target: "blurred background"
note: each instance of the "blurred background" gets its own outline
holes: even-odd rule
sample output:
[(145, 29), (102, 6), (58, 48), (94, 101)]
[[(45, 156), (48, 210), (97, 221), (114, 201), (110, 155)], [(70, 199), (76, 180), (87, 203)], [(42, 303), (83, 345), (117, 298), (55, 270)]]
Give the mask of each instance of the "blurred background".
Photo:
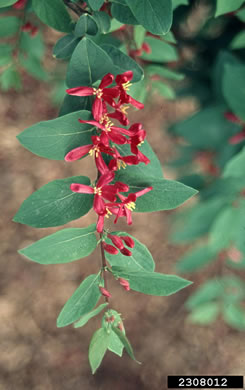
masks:
[[(95, 376), (91, 375), (87, 354), (90, 339), (93, 333), (100, 325), (100, 320), (96, 319), (83, 328), (75, 329), (71, 327), (56, 329), (56, 319), (64, 304), (85, 277), (96, 270), (100, 261), (98, 249), (89, 257), (69, 264), (44, 266), (34, 263), (19, 255), (16, 251), (57, 230), (53, 228), (37, 230), (11, 221), (24, 199), (41, 186), (52, 180), (82, 174), (94, 176), (93, 167), (89, 158), (73, 164), (43, 159), (30, 153), (19, 144), (16, 137), (21, 131), (39, 121), (55, 118), (58, 114), (57, 95), (53, 95), (54, 86), (40, 82), (23, 72), (22, 77), (23, 88), (20, 92), (13, 91), (1, 92), (0, 102), (1, 128), (0, 156), (1, 162), (1, 183), (0, 202), (2, 207), (0, 223), (1, 235), (0, 250), (1, 254), (0, 335), (1, 350), (0, 357), (0, 390), (30, 390), (126, 389), (166, 389), (166, 375), (243, 375), (245, 371), (245, 354), (244, 333), (229, 327), (220, 318), (209, 327), (191, 324), (183, 303), (205, 279), (219, 275), (219, 263), (215, 263), (197, 274), (192, 274), (190, 278), (195, 284), (170, 297), (152, 297), (122, 290), (111, 279), (112, 307), (122, 313), (127, 335), (133, 346), (136, 357), (143, 365), (137, 365), (125, 353), (121, 359), (109, 351)], [(196, 110), (198, 104), (191, 98), (181, 98), (168, 102), (154, 93), (143, 112), (130, 114), (133, 121), (141, 121), (148, 133), (148, 140), (161, 161), (166, 178), (175, 178), (175, 172), (165, 165), (176, 156), (174, 141), (167, 133), (166, 128), (171, 123), (185, 118)], [(148, 214), (133, 214), (134, 224), (130, 228), (122, 223), (117, 225), (117, 230), (126, 230), (148, 246), (156, 263), (156, 270), (165, 273), (176, 273), (174, 266), (188, 246), (177, 247), (170, 243), (169, 236), (173, 211)], [(46, 45), (44, 68), (52, 74), (56, 73), (56, 60), (52, 58), (52, 48), (60, 34), (47, 29), (44, 34)], [(87, 216), (67, 225), (75, 227), (84, 227), (95, 221), (91, 211)]]

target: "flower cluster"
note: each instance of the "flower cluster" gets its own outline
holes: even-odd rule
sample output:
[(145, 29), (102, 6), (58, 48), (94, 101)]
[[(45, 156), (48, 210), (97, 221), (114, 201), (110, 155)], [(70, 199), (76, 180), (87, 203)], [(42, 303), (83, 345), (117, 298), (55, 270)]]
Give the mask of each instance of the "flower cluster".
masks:
[[(126, 114), (127, 105), (130, 104), (139, 109), (143, 109), (144, 105), (131, 97), (128, 92), (133, 76), (133, 71), (128, 71), (115, 77), (115, 86), (110, 86), (114, 81), (114, 76), (110, 73), (104, 76), (97, 88), (84, 86), (68, 89), (66, 93), (76, 96), (94, 96), (92, 108), (93, 120), (87, 120), (79, 119), (79, 122), (89, 124), (93, 126), (97, 129), (97, 135), (92, 135), (90, 144), (81, 146), (71, 150), (65, 157), (65, 160), (69, 162), (77, 160), (88, 154), (94, 158), (98, 173), (98, 179), (96, 184), (90, 186), (77, 183), (73, 183), (70, 187), (73, 192), (94, 195), (93, 208), (98, 217), (97, 224), (97, 232), (102, 233), (104, 229), (104, 220), (111, 215), (115, 216), (114, 223), (116, 223), (120, 217), (126, 217), (127, 223), (132, 225), (132, 212), (134, 209), (137, 198), (152, 190), (151, 186), (137, 192), (131, 193), (128, 184), (116, 180), (116, 171), (129, 165), (136, 165), (140, 163), (148, 164), (151, 161), (140, 151), (139, 147), (143, 143), (146, 136), (146, 132), (141, 123), (132, 124), (129, 128), (124, 128), (130, 124)], [(118, 250), (123, 254), (127, 256), (131, 256), (131, 251), (124, 246), (124, 242), (128, 247), (133, 248), (134, 244), (133, 240), (129, 237), (108, 236), (114, 245), (107, 244), (103, 241), (103, 246), (105, 250), (112, 254), (117, 254)], [(132, 154), (127, 156), (122, 156), (116, 145), (129, 145)], [(112, 118), (117, 120), (123, 127), (114, 125), (111, 120)], [(105, 154), (108, 157), (105, 162)]]

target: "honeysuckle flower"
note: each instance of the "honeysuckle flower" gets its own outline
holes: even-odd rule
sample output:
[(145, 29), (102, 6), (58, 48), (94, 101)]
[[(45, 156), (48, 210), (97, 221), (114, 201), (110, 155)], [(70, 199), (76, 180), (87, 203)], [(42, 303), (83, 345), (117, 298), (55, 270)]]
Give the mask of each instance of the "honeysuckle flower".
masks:
[(120, 250), (124, 248), (124, 245), (122, 240), (119, 236), (108, 234), (107, 236), (118, 249)]
[(15, 10), (16, 9), (20, 10), (25, 8), (27, 1), (28, 0), (19, 0), (12, 6)]
[(122, 278), (118, 278), (118, 280), (121, 286), (127, 291), (131, 290), (130, 289), (130, 285), (129, 282), (125, 279)]
[(125, 244), (131, 248), (134, 248), (135, 244), (134, 240), (130, 237), (128, 236), (121, 236), (121, 238), (125, 243)]
[(115, 80), (117, 85), (118, 85), (119, 91), (120, 100), (121, 104), (128, 103), (139, 109), (143, 109), (144, 108), (144, 104), (143, 104), (138, 101), (134, 99), (129, 95), (128, 96), (127, 92), (132, 84), (129, 82), (132, 80), (133, 76), (133, 72), (131, 71), (127, 71), (120, 75), (117, 75)]
[(118, 189), (113, 185), (108, 185), (114, 178), (114, 172), (109, 171), (102, 175), (101, 175), (97, 183), (94, 187), (78, 183), (72, 183), (70, 188), (73, 192), (87, 194), (94, 194), (94, 198), (93, 207), (96, 213), (100, 215), (105, 212), (105, 203), (103, 198), (112, 202), (116, 201), (116, 196)]
[(102, 245), (104, 249), (104, 250), (113, 255), (119, 254), (118, 253), (118, 249), (111, 245), (104, 242), (103, 241)]
[(111, 106), (113, 103), (113, 99), (119, 97), (119, 91), (117, 87), (107, 88), (113, 81), (115, 77), (109, 73), (103, 77), (101, 82), (98, 88), (83, 86), (67, 89), (66, 91), (69, 95), (76, 96), (89, 96), (94, 95), (95, 97), (92, 108), (93, 117), (94, 117), (96, 121), (99, 121), (103, 114), (104, 107), (103, 105), (103, 101), (108, 102)]
[(122, 168), (126, 168), (127, 165), (137, 165), (139, 162), (139, 160), (137, 156), (121, 156), (117, 149), (115, 147), (114, 149), (114, 158), (110, 161), (108, 166), (110, 170), (120, 170), (122, 166)]
[(149, 187), (137, 192), (129, 194), (126, 198), (123, 194), (117, 194), (121, 201), (121, 203), (117, 202), (109, 203), (108, 202), (106, 206), (110, 208), (110, 212), (116, 216), (114, 223), (117, 223), (118, 219), (125, 216), (127, 220), (128, 225), (132, 224), (132, 211), (135, 209), (136, 205), (135, 203), (137, 198), (147, 193), (153, 189), (153, 187)]
[(112, 296), (108, 290), (101, 286), (100, 285), (99, 289), (102, 295), (108, 298), (110, 298)]
[(141, 129), (136, 133), (136, 135), (132, 137), (131, 138), (128, 142), (130, 143), (131, 147), (131, 152), (136, 155), (139, 161), (145, 163), (146, 165), (151, 162), (150, 161), (138, 148), (138, 146), (139, 146), (143, 143), (146, 136), (146, 134), (145, 130)]
[(90, 124), (102, 130), (102, 132), (100, 136), (100, 140), (105, 146), (109, 146), (109, 142), (111, 141), (117, 144), (124, 144), (128, 142), (127, 138), (123, 135), (121, 134), (124, 134), (128, 136), (132, 136), (132, 134), (129, 130), (115, 126), (114, 125), (109, 119), (107, 115), (103, 115), (105, 116), (100, 120), (100, 122), (94, 120), (84, 121), (86, 120), (79, 119), (80, 124), (81, 123), (85, 123)]
[(119, 121), (122, 125), (127, 126), (129, 125), (129, 121), (127, 117), (126, 112), (129, 108), (130, 107), (126, 105), (126, 106), (120, 102), (118, 104), (114, 106), (115, 110), (113, 113), (107, 113), (108, 117), (113, 118)]
[(105, 146), (101, 141), (99, 136), (91, 136), (92, 144), (90, 144), (75, 148), (68, 152), (65, 157), (65, 161), (70, 162), (78, 160), (88, 154), (92, 157), (94, 156), (95, 160), (96, 166), (100, 173), (102, 174), (108, 171), (109, 170), (102, 157), (101, 153), (111, 154), (113, 157), (114, 151), (112, 148), (108, 147)]

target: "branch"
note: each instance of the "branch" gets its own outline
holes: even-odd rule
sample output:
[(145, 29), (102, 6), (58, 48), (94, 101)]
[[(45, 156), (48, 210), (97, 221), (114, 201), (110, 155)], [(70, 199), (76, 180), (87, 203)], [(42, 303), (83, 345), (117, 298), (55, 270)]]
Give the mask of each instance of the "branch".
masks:
[[(103, 243), (102, 240), (102, 233), (100, 233), (100, 237), (101, 241), (100, 240), (101, 253), (102, 267), (103, 271), (104, 287), (107, 291), (107, 275), (105, 269), (105, 268), (107, 265), (105, 255), (104, 249), (102, 243)], [(105, 297), (105, 301), (108, 302), (109, 302), (109, 298), (107, 297)]]
[(85, 13), (91, 14), (91, 13), (87, 11), (82, 9), (78, 4), (73, 3), (69, 0), (63, 0), (64, 4), (69, 8), (75, 13), (79, 16), (83, 15), (81, 14), (87, 14)]

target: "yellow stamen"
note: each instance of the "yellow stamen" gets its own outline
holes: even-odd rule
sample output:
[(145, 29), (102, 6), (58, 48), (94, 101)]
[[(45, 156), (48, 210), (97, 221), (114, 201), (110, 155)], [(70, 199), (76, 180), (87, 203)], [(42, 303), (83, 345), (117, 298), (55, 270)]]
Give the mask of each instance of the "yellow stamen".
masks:
[(120, 107), (120, 111), (124, 114), (127, 115), (127, 112), (126, 111), (131, 107), (127, 106), (123, 106), (125, 107)]
[(93, 95), (96, 95), (98, 99), (101, 99), (103, 94), (103, 90), (99, 88), (100, 89), (93, 88)]
[(133, 211), (134, 210), (136, 206), (135, 202), (130, 202), (124, 205), (131, 211)]
[(96, 194), (100, 196), (102, 195), (102, 191), (101, 187), (97, 188), (98, 187), (94, 187), (94, 194)]
[(145, 141), (141, 141), (137, 146), (141, 146), (144, 142)]
[(120, 171), (121, 168), (125, 169), (127, 165), (124, 161), (120, 160), (118, 160), (117, 163), (117, 167)]
[(92, 158), (95, 154), (96, 159), (97, 158), (98, 158), (100, 150), (98, 146), (94, 146), (91, 150), (90, 148), (89, 154)]
[(106, 206), (106, 210), (107, 214), (104, 216), (107, 218), (109, 218), (110, 214), (111, 216), (112, 214), (108, 208)]
[(127, 82), (122, 84), (123, 89), (126, 91), (128, 91), (130, 87), (132, 84), (132, 82), (131, 84), (128, 80)]

